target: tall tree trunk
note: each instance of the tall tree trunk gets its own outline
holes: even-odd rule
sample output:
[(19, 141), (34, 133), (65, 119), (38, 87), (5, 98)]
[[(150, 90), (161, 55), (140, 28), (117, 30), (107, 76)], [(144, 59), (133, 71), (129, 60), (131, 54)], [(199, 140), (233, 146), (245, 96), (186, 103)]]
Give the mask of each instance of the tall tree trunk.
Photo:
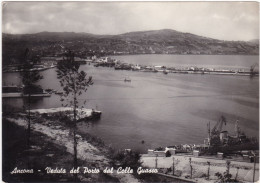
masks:
[[(74, 169), (77, 169), (77, 142), (76, 135), (76, 131), (75, 127), (73, 132), (74, 140)], [(77, 175), (75, 172), (74, 177), (76, 179), (77, 179)]]
[(30, 148), (30, 140), (31, 130), (30, 132), (31, 124), (31, 115), (30, 108), (31, 98), (31, 94), (29, 91), (28, 98), (28, 121), (27, 136), (27, 147)]
[[(77, 123), (76, 114), (77, 116), (76, 111), (77, 107), (76, 102), (77, 101), (76, 98), (76, 93), (74, 89), (74, 103), (73, 112), (74, 116), (73, 123), (74, 123), (73, 126), (73, 130), (74, 146), (74, 169), (77, 169), (77, 146), (76, 131), (76, 126), (77, 128), (76, 121)], [(74, 176), (76, 182), (77, 179), (77, 174), (75, 172)]]
[(77, 168), (77, 143), (76, 134), (76, 130), (75, 128), (73, 133), (74, 139), (74, 168)]

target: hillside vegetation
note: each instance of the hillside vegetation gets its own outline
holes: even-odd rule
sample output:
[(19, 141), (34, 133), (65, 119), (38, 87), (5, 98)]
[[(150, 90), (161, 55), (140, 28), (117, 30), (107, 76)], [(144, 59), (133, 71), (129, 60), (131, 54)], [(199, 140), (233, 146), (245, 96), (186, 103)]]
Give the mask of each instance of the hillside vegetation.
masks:
[(133, 32), (117, 35), (98, 35), (86, 33), (62, 32), (43, 32), (32, 34), (7, 34), (3, 33), (3, 64), (18, 61), (26, 47), (30, 48), (37, 57), (48, 56), (60, 56), (65, 49), (71, 49), (75, 51), (76, 55), (85, 58), (85, 57), (94, 55), (101, 56), (105, 55), (136, 54), (214, 54), (227, 54), (234, 55), (238, 54), (245, 55), (259, 55), (259, 42), (256, 40), (246, 42), (244, 41), (227, 41), (214, 39), (200, 36), (188, 33), (184, 33), (168, 29), (162, 30)]

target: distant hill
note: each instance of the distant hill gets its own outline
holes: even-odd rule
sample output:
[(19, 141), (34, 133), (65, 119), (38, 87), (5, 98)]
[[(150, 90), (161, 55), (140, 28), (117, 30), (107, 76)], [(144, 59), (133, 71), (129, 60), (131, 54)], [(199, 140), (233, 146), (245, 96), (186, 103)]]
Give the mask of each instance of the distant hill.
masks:
[(259, 39), (253, 39), (248, 42), (257, 43), (259, 44)]
[(126, 38), (134, 40), (139, 39), (143, 39), (161, 41), (177, 40), (192, 39), (201, 39), (214, 40), (212, 39), (203, 37), (188, 33), (184, 33), (169, 29), (164, 29), (162, 30), (146, 31), (132, 32), (118, 35), (119, 37)]
[(23, 52), (27, 47), (31, 49), (33, 53), (39, 57), (44, 56), (54, 56), (61, 55), (65, 49), (70, 49), (74, 51), (77, 56), (84, 57), (95, 55), (101, 56), (106, 55), (133, 54), (230, 54), (234, 55), (238, 54), (249, 55), (259, 55), (259, 42), (255, 40), (246, 42), (244, 41), (227, 41), (214, 39), (168, 29), (164, 29), (162, 30), (142, 31), (136, 32), (132, 32), (116, 35), (98, 35), (87, 33), (61, 32), (43, 32), (32, 34), (2, 34), (3, 40), (3, 60), (4, 64), (10, 62), (10, 59), (19, 60)]

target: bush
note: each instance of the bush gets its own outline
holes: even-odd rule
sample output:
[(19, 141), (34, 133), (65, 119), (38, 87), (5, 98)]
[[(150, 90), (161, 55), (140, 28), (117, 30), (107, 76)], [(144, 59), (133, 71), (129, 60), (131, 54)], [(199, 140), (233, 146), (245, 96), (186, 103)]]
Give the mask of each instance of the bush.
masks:
[[(141, 166), (141, 163), (139, 162), (140, 158), (140, 156), (137, 152), (129, 151), (131, 152), (122, 151), (118, 151), (116, 152), (112, 150), (111, 152), (111, 156), (112, 162), (111, 162), (113, 166), (119, 166), (117, 165), (124, 167), (122, 168), (128, 167), (132, 168), (134, 170), (138, 170), (136, 169)], [(133, 171), (135, 172), (137, 171)]]
[(223, 175), (221, 173), (217, 172), (216, 174), (215, 172), (215, 176), (217, 176), (219, 181), (222, 182), (230, 182), (228, 183), (233, 182), (239, 182), (235, 179), (232, 179), (232, 175), (230, 173), (224, 172)]

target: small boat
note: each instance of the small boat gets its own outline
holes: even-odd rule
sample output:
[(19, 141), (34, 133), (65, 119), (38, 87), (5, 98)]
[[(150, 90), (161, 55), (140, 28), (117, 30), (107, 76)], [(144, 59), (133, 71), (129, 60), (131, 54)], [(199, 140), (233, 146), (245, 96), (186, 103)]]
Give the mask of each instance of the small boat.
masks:
[(168, 74), (168, 71), (164, 70), (163, 72), (164, 74)]
[(124, 81), (127, 82), (131, 82), (131, 79), (129, 78), (125, 78)]
[(53, 93), (53, 89), (48, 89), (50, 88), (44, 90), (46, 91), (46, 92), (50, 94)]
[(56, 66), (52, 63), (50, 67), (51, 68), (55, 68)]
[(91, 115), (90, 119), (99, 119), (102, 113), (101, 111), (96, 110), (92, 109)]

